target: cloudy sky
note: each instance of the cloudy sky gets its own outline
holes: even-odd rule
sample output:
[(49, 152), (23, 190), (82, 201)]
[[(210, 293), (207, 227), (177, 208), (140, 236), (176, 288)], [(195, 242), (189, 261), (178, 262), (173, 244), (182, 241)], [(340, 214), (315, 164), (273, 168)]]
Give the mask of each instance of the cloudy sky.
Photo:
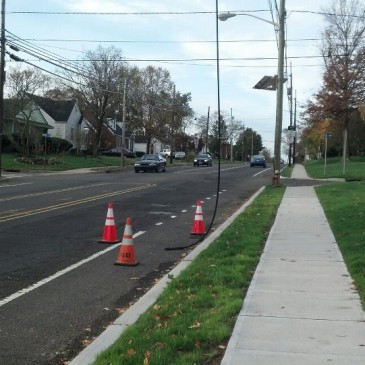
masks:
[[(93, 50), (100, 44), (105, 47), (112, 45), (120, 49), (128, 62), (141, 68), (150, 65), (161, 66), (169, 71), (178, 91), (182, 93), (191, 92), (192, 98), (191, 104), (197, 116), (206, 115), (209, 107), (211, 111), (217, 110), (216, 36), (216, 0), (12, 0), (6, 2), (5, 30), (29, 44), (31, 48), (38, 47), (68, 60), (80, 60), (86, 50)], [(220, 43), (220, 87), (221, 109), (244, 123), (246, 127), (252, 128), (262, 136), (264, 145), (273, 152), (275, 121), (276, 91), (257, 90), (252, 87), (265, 75), (272, 76), (277, 73), (277, 48), (274, 25), (242, 14), (219, 24), (218, 32)], [(296, 92), (299, 112), (301, 103), (305, 102), (319, 87), (323, 68), (319, 49), (321, 33), (324, 27), (323, 18), (318, 12), (328, 8), (333, 0), (286, 0), (287, 20), (286, 72), (293, 75), (293, 88)], [(219, 12), (226, 11), (251, 14), (270, 21), (276, 19), (275, 2), (267, 0), (219, 0)], [(55, 73), (57, 68), (25, 54), (17, 53), (18, 56)], [(288, 100), (285, 88), (283, 120), (283, 127), (289, 126), (289, 113)], [(270, 3), (274, 8), (273, 19), (270, 10)], [(7, 67), (15, 62), (8, 60)]]

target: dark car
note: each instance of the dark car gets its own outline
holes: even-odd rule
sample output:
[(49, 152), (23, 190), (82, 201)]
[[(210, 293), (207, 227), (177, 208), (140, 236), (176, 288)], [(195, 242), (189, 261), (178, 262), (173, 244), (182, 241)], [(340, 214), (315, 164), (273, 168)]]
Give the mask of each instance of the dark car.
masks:
[[(118, 147), (105, 151), (101, 151), (102, 155), (109, 156), (121, 156), (121, 154), (122, 148)], [(135, 157), (135, 153), (125, 148), (124, 149), (124, 156), (129, 158), (133, 158)]]
[(194, 166), (204, 166), (202, 165), (208, 166), (212, 166), (212, 159), (210, 155), (208, 154), (199, 154), (199, 155), (195, 157), (194, 162)]
[(266, 168), (266, 161), (264, 156), (260, 155), (255, 155), (251, 157), (250, 167), (258, 166), (262, 166), (262, 167)]
[(134, 164), (134, 169), (137, 174), (141, 171), (146, 172), (151, 171), (158, 172), (162, 171), (165, 172), (166, 170), (166, 159), (161, 156), (162, 155), (156, 154), (146, 154), (141, 157), (141, 159)]

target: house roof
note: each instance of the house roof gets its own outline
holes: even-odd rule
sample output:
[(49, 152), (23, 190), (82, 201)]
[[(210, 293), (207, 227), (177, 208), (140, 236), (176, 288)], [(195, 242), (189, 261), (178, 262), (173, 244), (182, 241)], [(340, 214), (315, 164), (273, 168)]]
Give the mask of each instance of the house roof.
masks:
[[(24, 116), (21, 115), (21, 109), (22, 111), (21, 103), (16, 99), (4, 99), (4, 119), (9, 121), (16, 120), (20, 123), (24, 123)], [(35, 126), (42, 128), (53, 129), (53, 127), (49, 125), (39, 110), (34, 110), (31, 114), (31, 116), (28, 122)]]
[(37, 105), (56, 121), (67, 121), (76, 102), (75, 100), (66, 100), (64, 101), (54, 100), (47, 98), (41, 97), (36, 95), (32, 95), (28, 94), (29, 98), (33, 100)]

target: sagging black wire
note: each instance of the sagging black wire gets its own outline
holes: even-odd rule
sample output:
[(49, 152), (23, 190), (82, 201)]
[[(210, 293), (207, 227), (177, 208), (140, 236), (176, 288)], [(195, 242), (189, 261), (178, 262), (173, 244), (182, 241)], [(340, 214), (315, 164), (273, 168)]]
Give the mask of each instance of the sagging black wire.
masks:
[[(217, 98), (218, 120), (218, 145), (221, 146), (221, 120), (220, 97), (220, 82), (219, 59), (219, 29), (218, 24), (219, 20), (218, 15), (218, 0), (216, 0), (216, 63), (217, 85)], [(215, 205), (212, 218), (208, 228), (203, 236), (196, 241), (190, 244), (185, 246), (171, 247), (166, 247), (165, 250), (183, 250), (194, 246), (203, 241), (208, 235), (214, 223), (217, 211), (219, 199), (220, 186), (221, 174), (221, 153), (219, 153), (218, 158), (218, 164), (217, 187)]]

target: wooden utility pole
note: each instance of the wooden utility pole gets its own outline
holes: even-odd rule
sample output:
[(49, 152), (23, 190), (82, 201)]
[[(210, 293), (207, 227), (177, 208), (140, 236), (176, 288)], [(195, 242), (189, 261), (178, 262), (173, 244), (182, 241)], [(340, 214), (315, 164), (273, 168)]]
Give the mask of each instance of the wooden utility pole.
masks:
[(124, 80), (123, 95), (122, 115), (122, 126), (121, 145), (121, 166), (124, 167), (125, 165), (125, 158), (124, 154), (125, 144), (125, 125), (126, 117), (125, 119), (126, 107), (126, 79)]
[(0, 176), (1, 178), (2, 164), (2, 144), (4, 124), (4, 94), (5, 72), (5, 0), (2, 0), (1, 9), (1, 43), (0, 41), (1, 46), (0, 61)]

